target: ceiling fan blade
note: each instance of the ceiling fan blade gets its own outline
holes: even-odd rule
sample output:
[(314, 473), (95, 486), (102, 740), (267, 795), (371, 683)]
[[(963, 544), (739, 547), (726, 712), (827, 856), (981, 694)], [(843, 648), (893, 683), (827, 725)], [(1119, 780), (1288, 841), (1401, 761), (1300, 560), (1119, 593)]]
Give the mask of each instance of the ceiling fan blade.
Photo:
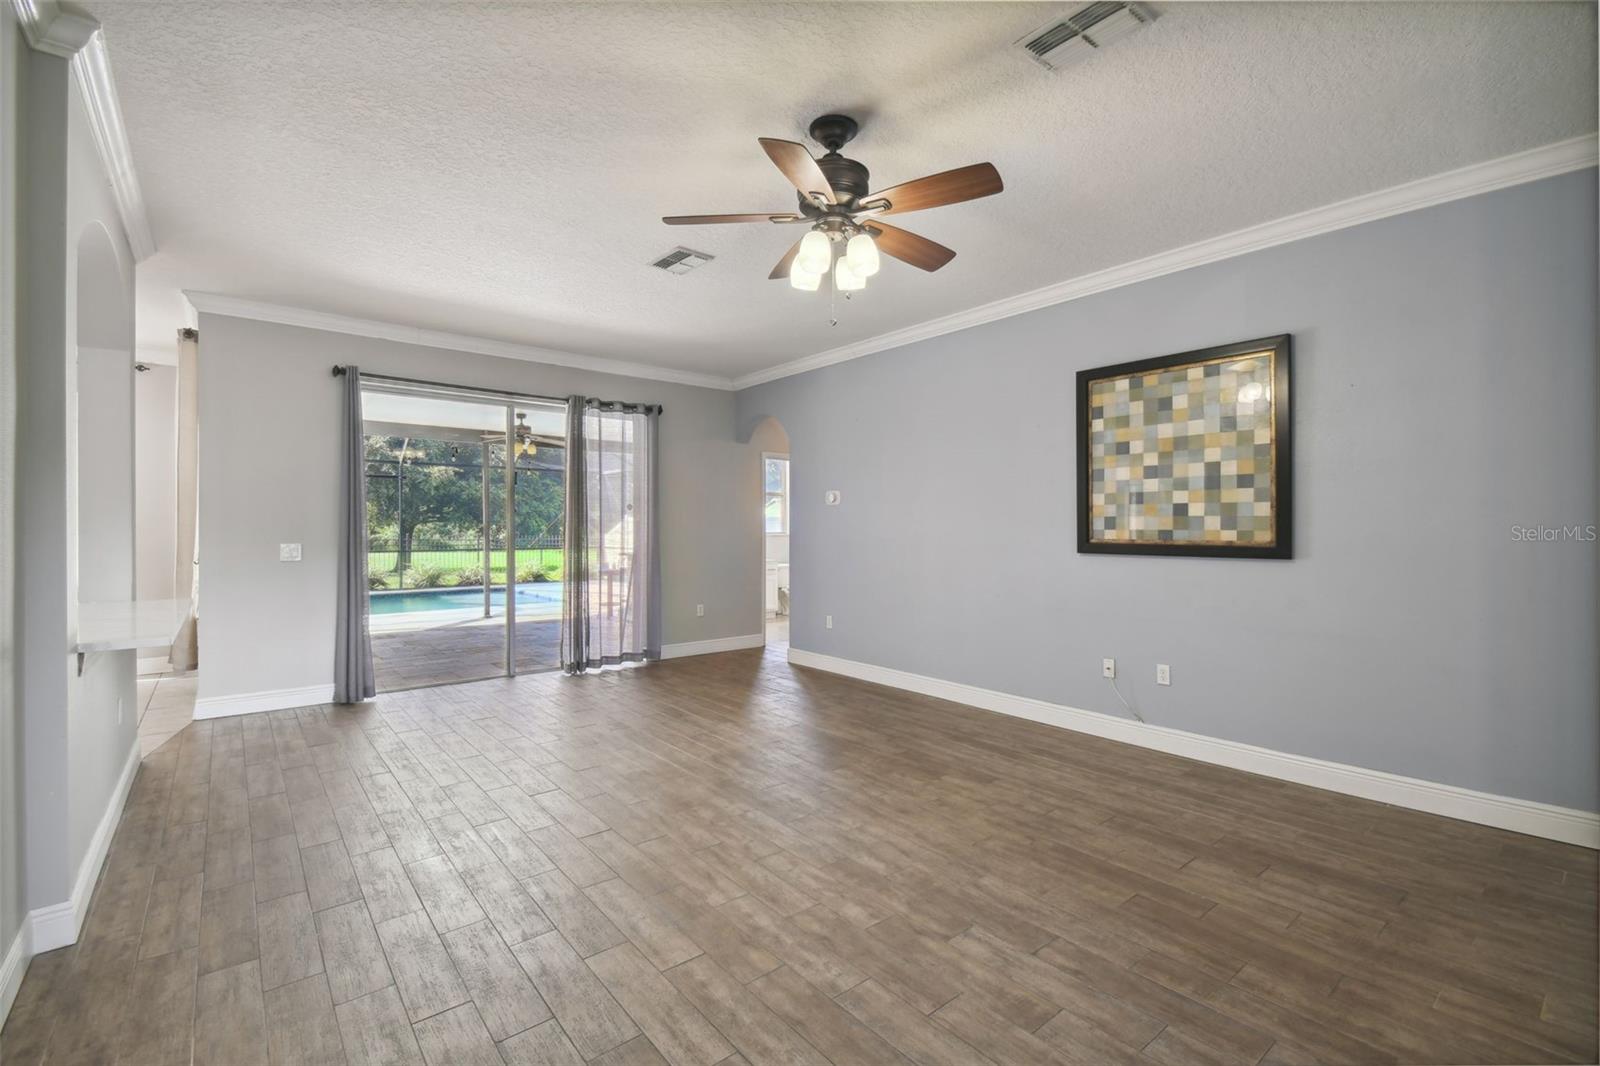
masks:
[(933, 241), (910, 232), (884, 223), (875, 218), (865, 223), (865, 227), (872, 233), (880, 251), (926, 271), (936, 271), (956, 256), (954, 251)]
[(759, 142), (776, 166), (801, 193), (810, 197), (820, 196), (826, 203), (833, 204), (837, 202), (833, 189), (808, 149), (800, 143), (770, 138), (759, 138)]
[(792, 264), (799, 251), (801, 242), (797, 241), (780, 260), (769, 275), (769, 280), (788, 279)]
[(999, 193), (1004, 187), (999, 173), (992, 164), (985, 162), (913, 180), (869, 195), (862, 200), (864, 207), (886, 199), (891, 204), (882, 214), (902, 213), (962, 202)]
[(800, 216), (790, 213), (738, 214), (670, 216), (663, 217), (662, 221), (669, 225), (692, 225), (763, 222), (784, 223), (801, 221)]

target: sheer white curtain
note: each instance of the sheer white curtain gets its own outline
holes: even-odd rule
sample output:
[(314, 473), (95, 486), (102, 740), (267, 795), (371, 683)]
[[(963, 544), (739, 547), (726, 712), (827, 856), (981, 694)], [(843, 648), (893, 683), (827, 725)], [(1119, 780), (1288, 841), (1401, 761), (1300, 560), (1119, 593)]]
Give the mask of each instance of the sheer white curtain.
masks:
[(572, 396), (568, 403), (567, 496), (563, 606), (562, 661), (565, 672), (579, 673), (609, 665), (653, 659), (660, 657), (660, 609), (657, 483), (659, 406), (613, 403)]

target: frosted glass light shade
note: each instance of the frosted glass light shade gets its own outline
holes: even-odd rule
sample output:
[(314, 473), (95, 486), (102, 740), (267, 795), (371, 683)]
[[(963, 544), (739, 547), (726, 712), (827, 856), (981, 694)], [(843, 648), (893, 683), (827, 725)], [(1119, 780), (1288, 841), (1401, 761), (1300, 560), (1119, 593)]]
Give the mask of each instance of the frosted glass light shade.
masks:
[(790, 283), (793, 288), (803, 291), (815, 291), (820, 287), (821, 273), (802, 270), (797, 260), (792, 266), (789, 276)]
[(834, 268), (834, 284), (838, 291), (846, 292), (864, 289), (866, 280), (855, 272), (846, 256), (841, 256), (836, 262)]
[(805, 234), (801, 241), (799, 250), (793, 263), (793, 268), (821, 276), (831, 266), (832, 254), (831, 240), (821, 232), (814, 230)]
[(867, 233), (861, 233), (852, 237), (847, 244), (846, 256), (849, 262), (851, 270), (859, 277), (864, 279), (877, 273), (880, 267), (880, 258), (875, 243)]

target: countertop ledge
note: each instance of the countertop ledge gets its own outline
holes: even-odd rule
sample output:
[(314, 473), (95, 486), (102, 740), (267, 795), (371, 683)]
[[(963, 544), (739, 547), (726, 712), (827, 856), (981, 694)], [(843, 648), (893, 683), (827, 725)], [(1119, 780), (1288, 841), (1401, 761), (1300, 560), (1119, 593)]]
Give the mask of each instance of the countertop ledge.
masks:
[(175, 640), (188, 613), (189, 601), (169, 599), (165, 600), (140, 600), (113, 602), (83, 602), (78, 605), (78, 635), (72, 650), (80, 655), (95, 652), (137, 649), (169, 645)]

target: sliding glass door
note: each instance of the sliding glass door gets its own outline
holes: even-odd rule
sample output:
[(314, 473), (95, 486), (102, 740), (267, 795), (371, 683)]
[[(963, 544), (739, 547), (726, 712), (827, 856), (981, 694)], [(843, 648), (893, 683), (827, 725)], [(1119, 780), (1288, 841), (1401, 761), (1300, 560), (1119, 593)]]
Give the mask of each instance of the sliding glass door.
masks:
[(543, 401), (516, 401), (459, 390), (434, 390), (369, 381), (362, 390), (367, 463), (370, 623), (378, 690), (385, 691), (491, 678), (559, 666), (565, 405)]

